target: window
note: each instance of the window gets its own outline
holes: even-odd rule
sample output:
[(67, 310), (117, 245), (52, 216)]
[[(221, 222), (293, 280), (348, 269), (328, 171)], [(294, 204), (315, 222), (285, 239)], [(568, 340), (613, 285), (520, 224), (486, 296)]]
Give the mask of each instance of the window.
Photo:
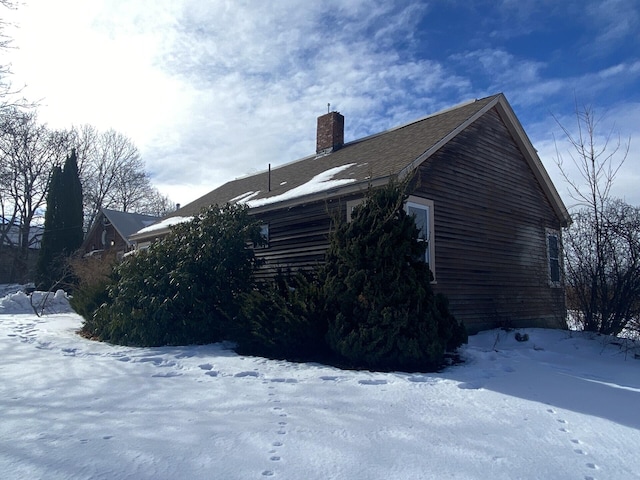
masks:
[[(410, 195), (405, 205), (405, 210), (409, 215), (413, 215), (415, 219), (416, 225), (420, 231), (419, 236), (419, 240), (427, 243), (427, 248), (425, 254), (425, 262), (429, 265), (435, 281), (435, 251), (433, 237), (433, 209), (434, 205), (434, 201)], [(364, 199), (351, 200), (346, 203), (347, 210), (346, 214), (347, 218), (347, 223), (351, 221), (353, 209), (364, 202)]]
[(419, 230), (419, 240), (427, 243), (425, 255), (425, 261), (429, 266), (435, 278), (435, 252), (433, 238), (433, 201), (418, 197), (410, 196), (405, 205), (405, 209), (408, 214), (414, 217), (416, 225)]
[(346, 210), (347, 223), (350, 223), (352, 219), (352, 215), (354, 208), (360, 205), (364, 202), (364, 198), (359, 198), (361, 199), (351, 200), (347, 201), (346, 206), (347, 212)]
[(269, 224), (261, 224), (260, 227), (260, 234), (264, 242), (260, 245), (254, 245), (254, 248), (268, 248), (269, 246), (269, 239), (270, 241), (269, 232)]
[(549, 278), (551, 286), (560, 286), (561, 278), (560, 248), (559, 232), (552, 230), (547, 230), (546, 234), (547, 238), (547, 248), (549, 271)]

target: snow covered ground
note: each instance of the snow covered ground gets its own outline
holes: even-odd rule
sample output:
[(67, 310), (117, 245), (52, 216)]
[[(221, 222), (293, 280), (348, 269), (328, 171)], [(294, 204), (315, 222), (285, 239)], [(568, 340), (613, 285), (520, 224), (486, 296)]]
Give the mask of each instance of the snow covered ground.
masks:
[(36, 317), (26, 294), (9, 295), (0, 300), (0, 477), (4, 479), (329, 479), (640, 479), (640, 360), (633, 357), (636, 351), (583, 334), (537, 329), (521, 330), (530, 336), (527, 342), (516, 342), (514, 332), (490, 331), (472, 337), (462, 353), (467, 362), (436, 374), (380, 373), (341, 370), (316, 364), (299, 364), (240, 356), (220, 345), (161, 348), (131, 348), (91, 342), (76, 335), (82, 319), (70, 311), (62, 293), (49, 299), (48, 315)]

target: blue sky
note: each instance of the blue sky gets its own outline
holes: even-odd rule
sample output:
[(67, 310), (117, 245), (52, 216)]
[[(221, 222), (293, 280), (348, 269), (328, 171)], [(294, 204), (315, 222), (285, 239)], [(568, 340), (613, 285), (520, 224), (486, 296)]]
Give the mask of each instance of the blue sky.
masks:
[(381, 2), (377, 0), (278, 1), (130, 0), (28, 0), (10, 17), (20, 27), (11, 31), (18, 49), (10, 52), (14, 85), (26, 85), (23, 93), (32, 99), (42, 99), (40, 118), (55, 128), (88, 123), (101, 128), (115, 128), (132, 138), (140, 150), (155, 184), (175, 201), (185, 204), (230, 179), (314, 153), (316, 117), (326, 112), (327, 103), (346, 116), (346, 141), (382, 131), (473, 98), (504, 91), (567, 204), (573, 204), (555, 166), (556, 148), (568, 160), (567, 146), (553, 116), (573, 129), (575, 105), (591, 105), (600, 119), (601, 134), (620, 133), (623, 143), (631, 142), (628, 158), (616, 182), (614, 193), (640, 206), (640, 12), (638, 0), (573, 1), (517, 0), (476, 1), (464, 0)]

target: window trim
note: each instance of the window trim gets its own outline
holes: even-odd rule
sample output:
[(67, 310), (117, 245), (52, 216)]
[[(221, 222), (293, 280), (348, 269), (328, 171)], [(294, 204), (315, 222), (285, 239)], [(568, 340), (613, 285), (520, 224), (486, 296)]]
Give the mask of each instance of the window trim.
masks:
[(427, 230), (428, 239), (426, 239), (427, 243), (427, 250), (425, 253), (425, 261), (428, 265), (432, 273), (433, 277), (432, 283), (436, 283), (435, 254), (434, 218), (434, 202), (431, 200), (413, 195), (410, 195), (404, 205), (405, 210), (408, 215), (408, 207), (412, 206), (415, 208), (423, 209), (427, 211), (428, 232)]
[[(549, 287), (556, 288), (562, 287), (563, 276), (562, 261), (562, 245), (560, 231), (555, 229), (547, 228), (545, 230), (546, 258), (547, 272)], [(551, 257), (551, 250), (549, 241), (550, 237), (555, 237), (557, 245), (558, 257)], [(552, 261), (556, 261), (558, 270), (558, 279), (554, 281), (552, 273)]]
[(359, 199), (349, 200), (346, 203), (346, 220), (349, 224), (352, 220), (352, 213), (354, 208), (364, 203), (365, 202), (365, 198), (357, 198)]
[[(435, 256), (434, 214), (434, 201), (429, 199), (413, 195), (409, 195), (404, 204), (404, 209), (408, 214), (408, 206), (412, 205), (418, 208), (425, 209), (428, 211), (428, 247), (425, 253), (425, 261), (428, 264), (433, 276), (433, 281), (430, 283), (436, 283)], [(360, 205), (365, 202), (365, 197), (346, 201), (346, 218), (348, 224), (352, 219), (352, 212), (355, 207)], [(430, 262), (432, 258), (434, 262)]]
[(260, 226), (260, 233), (261, 237), (265, 240), (264, 244), (260, 245), (254, 244), (254, 248), (257, 249), (266, 249), (270, 247), (270, 227), (269, 223), (261, 223)]

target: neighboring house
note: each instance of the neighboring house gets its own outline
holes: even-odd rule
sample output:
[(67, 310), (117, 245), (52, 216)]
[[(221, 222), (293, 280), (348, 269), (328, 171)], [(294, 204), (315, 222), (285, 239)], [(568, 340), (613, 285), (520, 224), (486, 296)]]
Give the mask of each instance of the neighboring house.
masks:
[(9, 283), (29, 281), (33, 280), (40, 247), (41, 240), (44, 229), (42, 225), (31, 225), (29, 232), (28, 247), (26, 253), (20, 246), (22, 242), (22, 233), (19, 225), (10, 222), (0, 216), (0, 283)]
[(115, 252), (118, 258), (122, 258), (125, 253), (133, 249), (133, 245), (129, 238), (129, 236), (145, 227), (150, 225), (159, 220), (158, 217), (134, 213), (124, 212), (102, 208), (96, 217), (81, 247), (81, 251), (86, 255), (100, 255), (106, 251)]
[(428, 244), (426, 259), (434, 274), (434, 290), (448, 295), (452, 312), (465, 323), (470, 332), (501, 326), (561, 327), (565, 325), (565, 297), (561, 250), (561, 228), (570, 222), (570, 216), (521, 125), (503, 94), (469, 102), (393, 129), (344, 144), (344, 117), (335, 111), (318, 118), (317, 151), (315, 155), (253, 175), (229, 182), (176, 211), (159, 223), (135, 234), (130, 239), (143, 245), (166, 233), (169, 225), (197, 214), (204, 207), (228, 202), (249, 204), (252, 213), (262, 220), (269, 245), (255, 251), (272, 271), (279, 267), (308, 268), (323, 262), (333, 215), (349, 220), (352, 207), (360, 202), (368, 188), (384, 185), (393, 178), (404, 179), (411, 175), (411, 194), (405, 208), (415, 216), (423, 238)]

